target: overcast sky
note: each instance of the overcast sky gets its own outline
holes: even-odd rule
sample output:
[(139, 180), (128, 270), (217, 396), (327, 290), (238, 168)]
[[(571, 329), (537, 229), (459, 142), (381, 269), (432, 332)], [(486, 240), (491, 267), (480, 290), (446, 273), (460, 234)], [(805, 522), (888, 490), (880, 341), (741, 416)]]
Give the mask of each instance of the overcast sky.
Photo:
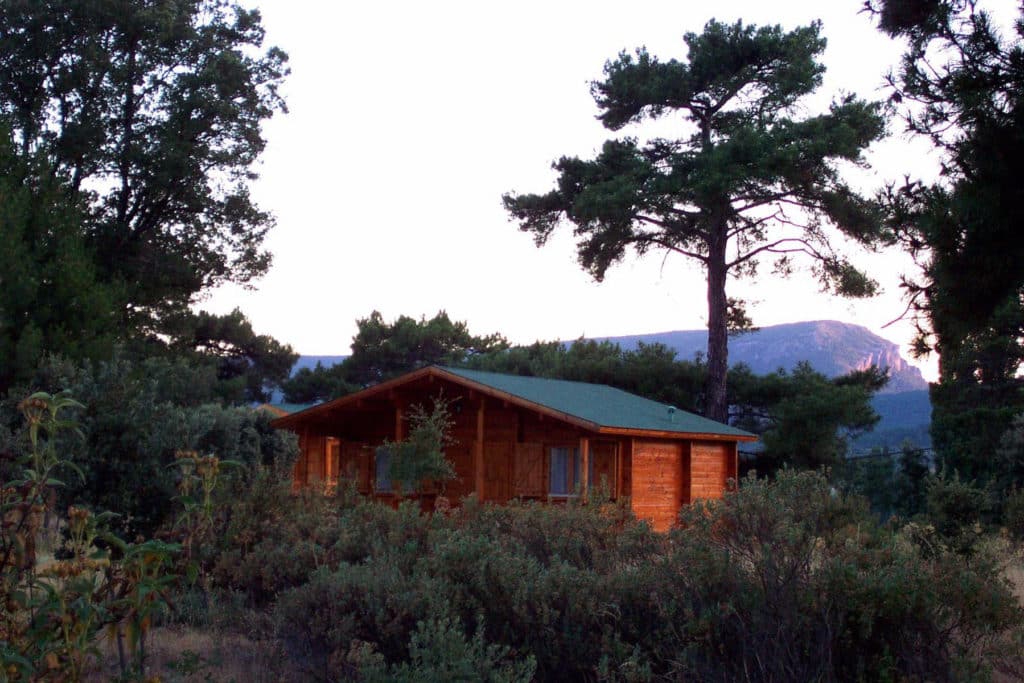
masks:
[[(347, 354), (357, 319), (379, 309), (385, 317), (433, 315), (442, 308), (476, 333), (502, 332), (514, 343), (700, 328), (706, 325), (706, 295), (702, 271), (684, 258), (652, 253), (642, 259), (631, 257), (596, 284), (577, 266), (572, 238), (565, 229), (541, 250), (508, 219), (500, 204), (503, 192), (545, 192), (553, 186), (552, 161), (565, 154), (590, 158), (610, 134), (599, 125), (588, 85), (616, 53), (643, 45), (662, 59), (685, 57), (682, 33), (700, 30), (708, 19), (781, 24), (788, 29), (821, 18), (829, 44), (823, 59), (828, 69), (820, 95), (807, 105), (812, 114), (844, 91), (883, 100), (883, 76), (900, 55), (901, 46), (878, 33), (860, 10), (863, 0), (668, 2), (348, 2), (265, 0), (250, 3), (261, 9), (269, 41), (290, 53), (292, 73), (284, 90), (290, 112), (265, 126), (269, 143), (253, 191), (258, 204), (276, 214), (277, 224), (265, 243), (275, 257), (271, 272), (250, 291), (224, 287), (199, 305), (221, 313), (240, 306), (260, 333), (269, 333), (304, 354)], [(797, 273), (787, 283), (770, 275), (770, 263), (756, 282), (730, 281), (730, 295), (748, 297), (755, 325), (834, 318), (860, 324), (906, 347), (913, 333), (908, 323), (881, 328), (903, 311), (898, 275), (914, 270), (906, 258), (896, 253), (861, 257), (885, 290), (877, 299), (853, 303), (821, 294), (808, 275)], [(907, 142), (894, 122), (893, 138), (868, 154), (874, 170), (857, 173), (856, 183), (869, 190), (906, 173), (930, 175), (936, 163), (926, 145)], [(623, 132), (642, 137), (651, 128), (637, 127)], [(674, 122), (668, 122), (658, 132), (672, 136)], [(921, 363), (927, 376), (934, 378), (934, 364)]]

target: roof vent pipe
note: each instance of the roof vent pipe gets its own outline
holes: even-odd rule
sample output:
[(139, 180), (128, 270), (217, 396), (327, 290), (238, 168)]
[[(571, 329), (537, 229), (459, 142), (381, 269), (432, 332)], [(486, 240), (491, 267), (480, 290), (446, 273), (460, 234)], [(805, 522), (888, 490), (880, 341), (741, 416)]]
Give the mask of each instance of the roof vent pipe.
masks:
[(670, 422), (674, 422), (674, 416), (676, 409), (672, 406), (668, 406), (668, 414), (669, 420)]

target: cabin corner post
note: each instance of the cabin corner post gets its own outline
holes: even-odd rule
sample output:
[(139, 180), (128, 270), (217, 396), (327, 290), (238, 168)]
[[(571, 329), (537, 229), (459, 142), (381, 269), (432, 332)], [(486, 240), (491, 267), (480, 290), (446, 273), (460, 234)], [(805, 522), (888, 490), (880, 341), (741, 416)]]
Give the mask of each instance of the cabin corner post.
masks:
[(734, 483), (734, 488), (738, 490), (739, 486), (739, 477), (740, 479), (739, 470), (739, 441), (733, 443), (733, 463), (732, 476)]
[(581, 474), (580, 472), (581, 499), (585, 502), (588, 498), (589, 487), (590, 441), (589, 437), (583, 436), (579, 440), (580, 463)]
[(623, 468), (624, 464), (623, 441), (620, 439), (615, 442), (614, 479), (614, 495), (616, 501), (620, 501), (623, 494)]
[(484, 433), (485, 411), (485, 401), (481, 395), (477, 409), (476, 434), (473, 451), (474, 469), (474, 491), (478, 500), (482, 502), (484, 498)]
[(403, 419), (404, 421), (404, 414), (402, 405), (396, 401), (395, 404), (395, 419), (394, 438), (395, 442), (400, 442), (405, 437)]

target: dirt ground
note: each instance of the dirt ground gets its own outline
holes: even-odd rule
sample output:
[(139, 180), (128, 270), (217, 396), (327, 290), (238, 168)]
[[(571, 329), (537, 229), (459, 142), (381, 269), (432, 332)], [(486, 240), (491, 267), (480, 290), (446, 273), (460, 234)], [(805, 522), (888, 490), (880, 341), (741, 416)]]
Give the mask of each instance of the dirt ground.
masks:
[[(273, 644), (255, 642), (243, 636), (179, 627), (156, 628), (147, 637), (147, 680), (195, 682), (216, 682), (259, 683), (295, 680), (284, 668), (284, 658)], [(117, 650), (114, 642), (103, 642), (101, 646), (102, 660), (85, 680), (91, 683), (110, 681), (119, 674)]]

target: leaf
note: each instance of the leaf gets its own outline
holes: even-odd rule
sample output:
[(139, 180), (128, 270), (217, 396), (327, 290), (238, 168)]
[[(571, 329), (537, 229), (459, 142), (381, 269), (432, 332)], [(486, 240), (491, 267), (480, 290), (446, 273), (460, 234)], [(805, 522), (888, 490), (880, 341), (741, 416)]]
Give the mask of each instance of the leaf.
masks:
[(243, 469), (247, 469), (246, 464), (240, 461), (227, 459), (229, 460), (219, 460), (219, 465), (223, 467), (236, 468)]
[(79, 476), (80, 480), (84, 483), (86, 478), (82, 469), (74, 463), (68, 460), (64, 460), (59, 464), (73, 470)]

